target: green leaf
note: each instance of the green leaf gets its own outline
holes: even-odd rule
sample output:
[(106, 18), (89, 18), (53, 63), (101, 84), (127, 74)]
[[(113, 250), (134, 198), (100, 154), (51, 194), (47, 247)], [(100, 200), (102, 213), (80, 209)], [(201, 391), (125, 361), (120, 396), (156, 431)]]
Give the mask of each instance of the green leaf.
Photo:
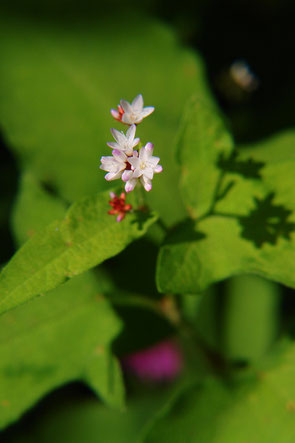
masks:
[(122, 406), (123, 398), (123, 387), (119, 368), (110, 351), (110, 344), (120, 330), (120, 323), (107, 302), (100, 293), (100, 284), (91, 273), (86, 273), (56, 289), (47, 297), (40, 297), (1, 316), (0, 321), (0, 427), (3, 428), (16, 419), (48, 392), (65, 383), (75, 380), (82, 380), (89, 384), (104, 401), (112, 405)]
[[(136, 16), (129, 10), (126, 16), (113, 12), (109, 17), (103, 15), (101, 20), (63, 22), (22, 19), (18, 20), (5, 17), (1, 20), (1, 94), (0, 118), (4, 133), (23, 165), (34, 173), (39, 180), (50, 184), (66, 201), (73, 201), (108, 187), (102, 171), (98, 169), (99, 157), (111, 153), (105, 142), (112, 140), (110, 129), (113, 125), (121, 130), (127, 128), (112, 119), (110, 109), (115, 108), (121, 98), (131, 100), (139, 93), (143, 94), (146, 106), (155, 105), (155, 113), (138, 126), (137, 134), (145, 145), (149, 140), (155, 144), (155, 155), (160, 156), (164, 171), (154, 179), (153, 190), (147, 197), (150, 204), (169, 224), (180, 220), (185, 213), (178, 189), (179, 167), (173, 154), (179, 120), (186, 100), (196, 91), (201, 97), (209, 95), (202, 62), (197, 54), (181, 46), (169, 28), (165, 25), (143, 16)], [(133, 25), (125, 27), (122, 39), (122, 25), (125, 21)], [(173, 205), (169, 204), (173, 193)]]
[(63, 201), (52, 195), (44, 189), (30, 173), (24, 173), (22, 177), (21, 176), (20, 188), (14, 207), (12, 218), (12, 226), (15, 239), (18, 244), (22, 244), (31, 237), (39, 230), (46, 227), (52, 221), (63, 217), (65, 212), (66, 207)]
[(280, 365), (274, 368), (258, 373), (257, 376), (236, 384), (231, 387), (216, 379), (210, 379), (193, 389), (191, 388), (178, 398), (170, 412), (157, 423), (146, 440), (146, 443), (157, 443), (161, 441), (169, 443), (195, 442), (218, 443), (245, 443), (250, 441), (254, 443), (273, 443), (277, 442), (286, 443), (294, 441), (295, 435), (294, 411), (295, 405), (294, 371), (295, 357), (294, 344), (284, 356)]
[[(0, 312), (4, 312), (28, 300), (37, 295), (53, 289), (67, 280), (95, 266), (122, 251), (129, 243), (145, 234), (148, 228), (157, 219), (154, 214), (139, 212), (135, 211), (131, 214), (127, 214), (126, 218), (120, 223), (116, 222), (116, 218), (108, 214), (109, 207), (108, 202), (110, 193), (106, 192), (97, 196), (84, 199), (72, 205), (63, 220), (54, 222), (33, 236), (14, 256), (0, 274)], [(129, 201), (133, 202), (131, 196)]]
[(224, 119), (214, 104), (203, 100), (198, 96), (191, 99), (187, 105), (186, 111), (183, 118), (183, 122), (178, 145), (178, 155), (181, 165), (181, 187), (183, 199), (191, 215), (196, 217), (202, 215), (208, 211), (215, 195), (216, 183), (219, 177), (220, 172), (216, 164), (218, 158), (221, 153), (230, 153), (233, 148), (233, 142), (230, 134), (227, 130), (225, 124)]
[[(295, 288), (295, 213), (294, 150), (295, 136), (293, 132), (277, 135), (257, 145), (230, 152), (226, 143), (227, 137), (218, 123), (219, 131), (209, 130), (203, 121), (202, 112), (197, 101), (196, 112), (192, 112), (187, 124), (187, 130), (182, 137), (185, 163), (187, 170), (194, 171), (183, 178), (183, 192), (189, 209), (196, 220), (188, 220), (179, 225), (167, 238), (160, 252), (157, 269), (157, 282), (160, 292), (187, 293), (194, 293), (202, 291), (211, 284), (236, 274), (251, 273), (282, 283)], [(198, 140), (208, 138), (208, 132), (214, 134), (210, 145), (204, 144), (194, 145), (194, 125), (199, 128)], [(205, 111), (208, 116), (206, 122), (221, 122), (208, 106)], [(202, 152), (204, 147), (208, 151), (206, 155)], [(200, 150), (199, 157), (193, 150)], [(189, 164), (189, 152), (191, 152), (191, 163)], [(199, 202), (199, 188), (202, 195)], [(207, 191), (202, 187), (205, 182)], [(208, 179), (205, 177), (208, 169)], [(198, 123), (200, 118), (203, 124)]]

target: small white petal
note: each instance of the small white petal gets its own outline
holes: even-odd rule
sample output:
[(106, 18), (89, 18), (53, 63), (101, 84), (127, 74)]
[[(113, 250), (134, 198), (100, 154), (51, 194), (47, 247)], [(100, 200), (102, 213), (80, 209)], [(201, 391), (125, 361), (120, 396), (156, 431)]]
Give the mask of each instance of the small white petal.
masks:
[(142, 111), (144, 102), (143, 103), (143, 99), (142, 94), (138, 94), (134, 99), (131, 104), (133, 109), (137, 111)]
[(133, 171), (129, 170), (125, 170), (122, 175), (122, 177), (121, 177), (124, 182), (126, 182), (131, 179), (132, 175), (133, 175)]
[(145, 178), (143, 175), (140, 179), (141, 182), (147, 192), (149, 192), (152, 188), (152, 184), (150, 180)]
[(111, 111), (110, 111), (112, 116), (116, 119), (120, 119), (120, 115), (118, 111), (119, 110), (111, 109)]
[(131, 145), (133, 149), (137, 144), (138, 146), (139, 141), (140, 143), (140, 137), (139, 139), (138, 137), (134, 139)]
[(163, 171), (163, 169), (161, 165), (157, 165), (154, 169), (155, 174), (156, 173), (159, 173)]
[(144, 187), (147, 192), (151, 191), (152, 187), (152, 184), (150, 183), (146, 183), (144, 186)]
[(139, 167), (135, 169), (133, 173), (133, 177), (136, 178), (138, 178), (142, 176), (143, 172), (143, 169), (142, 171)]
[(148, 159), (149, 166), (153, 167), (154, 168), (156, 167), (160, 160), (160, 158), (158, 157), (150, 156)]
[(154, 146), (151, 142), (149, 142), (145, 145), (145, 149), (147, 153), (149, 153), (150, 156), (153, 152)]
[(121, 151), (117, 149), (114, 149), (112, 152), (113, 155), (115, 159), (119, 162), (125, 162), (127, 158), (125, 154)]
[(144, 118), (151, 114), (154, 110), (156, 108), (152, 107), (145, 107), (141, 112), (141, 118)]
[(137, 181), (136, 179), (132, 179), (128, 181), (125, 185), (125, 190), (128, 194), (130, 192), (135, 188)]
[(139, 159), (142, 161), (146, 161), (147, 159), (147, 153), (145, 149), (145, 147), (142, 147), (139, 152)]
[(119, 144), (115, 142), (107, 142), (107, 144), (110, 148), (115, 149), (121, 149)]
[(126, 137), (132, 141), (134, 139), (136, 130), (136, 125), (134, 124), (132, 125), (128, 128), (128, 129), (126, 133)]
[(120, 104), (123, 109), (125, 113), (129, 113), (132, 112), (132, 108), (129, 102), (125, 100), (121, 99), (123, 100), (120, 100)]
[(107, 157), (101, 157), (101, 162), (100, 169), (102, 169), (108, 171), (112, 170), (117, 164), (116, 160), (113, 157), (109, 156)]
[(125, 135), (121, 132), (113, 128), (111, 128), (111, 131), (112, 135), (116, 141), (117, 141), (119, 145), (121, 145), (125, 143), (126, 139)]
[(114, 192), (110, 192), (110, 196), (112, 199), (116, 197), (116, 194)]
[(153, 169), (151, 168), (145, 168), (144, 171), (144, 176), (151, 180), (153, 179)]
[(105, 175), (105, 179), (108, 181), (119, 179), (121, 176), (121, 171), (117, 172), (109, 172), (109, 173)]

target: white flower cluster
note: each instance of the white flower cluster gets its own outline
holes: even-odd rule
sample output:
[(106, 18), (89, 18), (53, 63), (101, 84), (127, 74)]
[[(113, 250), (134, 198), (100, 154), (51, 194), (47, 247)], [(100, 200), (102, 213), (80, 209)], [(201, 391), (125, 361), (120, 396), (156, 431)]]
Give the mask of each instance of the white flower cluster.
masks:
[(153, 156), (153, 144), (149, 142), (138, 151), (134, 149), (140, 142), (139, 138), (135, 137), (136, 129), (136, 124), (138, 124), (146, 117), (154, 111), (154, 107), (143, 107), (143, 98), (140, 93), (132, 102), (131, 104), (125, 100), (121, 100), (117, 110), (112, 109), (111, 113), (114, 118), (130, 126), (125, 134), (115, 129), (110, 130), (116, 142), (108, 142), (107, 145), (113, 149), (112, 156), (105, 156), (101, 157), (101, 162), (100, 169), (107, 171), (104, 179), (109, 180), (122, 179), (125, 184), (125, 190), (127, 193), (132, 191), (139, 182), (143, 185), (146, 191), (152, 190), (152, 181), (154, 173), (158, 173), (162, 171), (162, 166), (158, 164), (161, 158)]

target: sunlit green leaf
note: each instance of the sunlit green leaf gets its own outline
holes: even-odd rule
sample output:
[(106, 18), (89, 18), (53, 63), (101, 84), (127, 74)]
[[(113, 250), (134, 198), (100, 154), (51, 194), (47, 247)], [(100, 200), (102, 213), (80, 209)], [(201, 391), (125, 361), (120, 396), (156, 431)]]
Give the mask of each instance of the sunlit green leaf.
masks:
[(219, 170), (216, 163), (220, 153), (230, 153), (233, 147), (233, 142), (230, 134), (225, 125), (224, 119), (214, 104), (206, 102), (198, 96), (191, 99), (187, 105), (186, 111), (183, 120), (183, 124), (178, 145), (178, 156), (180, 161), (182, 174), (181, 179), (181, 188), (184, 201), (188, 209), (193, 216), (198, 216), (202, 215), (208, 211), (212, 202), (215, 197), (216, 186), (219, 176)]
[(72, 205), (63, 220), (54, 222), (33, 236), (14, 256), (2, 271), (0, 275), (0, 312), (3, 312), (39, 294), (54, 288), (71, 278), (91, 268), (122, 251), (129, 243), (145, 234), (149, 226), (157, 219), (153, 213), (134, 212), (130, 214), (120, 223), (116, 222), (116, 218), (107, 213), (110, 207), (108, 203), (110, 193), (106, 192), (94, 197), (86, 198)]
[[(158, 287), (163, 292), (195, 293), (204, 290), (208, 285), (236, 274), (254, 273), (295, 288), (295, 211), (294, 152), (295, 134), (291, 132), (277, 135), (255, 146), (241, 148), (236, 151), (229, 152), (228, 144), (222, 141), (227, 138), (224, 128), (212, 133), (211, 144), (195, 144), (203, 137), (207, 140), (213, 122), (220, 128), (220, 119), (213, 109), (203, 105), (203, 109), (197, 101), (195, 111), (191, 112), (179, 149), (183, 149), (186, 154), (183, 159), (185, 167), (183, 182), (183, 193), (189, 209), (194, 219), (183, 222), (168, 235), (159, 255), (157, 274)], [(193, 130), (194, 124), (200, 129), (197, 137)], [(195, 154), (193, 150), (199, 150), (199, 155)], [(200, 203), (198, 197), (201, 189)], [(186, 169), (191, 172), (187, 174)]]

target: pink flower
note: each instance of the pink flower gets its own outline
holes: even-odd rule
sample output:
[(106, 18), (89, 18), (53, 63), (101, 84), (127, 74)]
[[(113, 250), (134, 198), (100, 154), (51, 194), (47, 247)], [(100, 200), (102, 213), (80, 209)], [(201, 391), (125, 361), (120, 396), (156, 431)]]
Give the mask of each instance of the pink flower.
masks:
[(159, 173), (163, 170), (162, 166), (158, 164), (161, 158), (152, 156), (153, 152), (153, 144), (149, 142), (145, 145), (147, 146), (142, 147), (138, 155), (134, 155), (127, 160), (131, 165), (131, 170), (125, 171), (122, 175), (122, 180), (126, 182), (125, 188), (126, 192), (132, 191), (140, 179), (140, 181), (148, 193), (152, 188), (152, 181), (154, 173)]
[(169, 339), (158, 343), (149, 348), (130, 354), (122, 359), (122, 364), (126, 371), (134, 374), (142, 380), (155, 382), (170, 381), (174, 380), (180, 373), (183, 367), (183, 355), (179, 346), (174, 340)]
[(131, 104), (125, 100), (120, 100), (120, 105), (118, 105), (118, 110), (111, 109), (111, 113), (114, 118), (119, 121), (127, 125), (138, 124), (146, 117), (154, 111), (154, 107), (143, 107), (144, 101), (143, 103), (143, 98), (141, 94), (138, 94), (134, 99)]

